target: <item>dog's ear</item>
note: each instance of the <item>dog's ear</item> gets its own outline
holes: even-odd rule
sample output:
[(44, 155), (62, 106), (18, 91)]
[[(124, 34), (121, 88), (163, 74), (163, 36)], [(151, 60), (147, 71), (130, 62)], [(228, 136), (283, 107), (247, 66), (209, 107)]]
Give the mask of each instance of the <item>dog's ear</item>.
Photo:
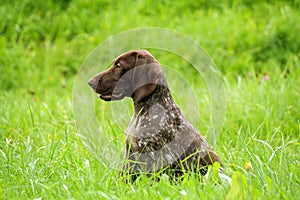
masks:
[(133, 97), (134, 101), (139, 101), (145, 97), (150, 95), (155, 90), (156, 86), (158, 83), (159, 78), (162, 77), (163, 72), (161, 67), (158, 61), (157, 61), (149, 54), (142, 53), (136, 52), (135, 55), (135, 65), (133, 73), (132, 82), (134, 93), (133, 92)]

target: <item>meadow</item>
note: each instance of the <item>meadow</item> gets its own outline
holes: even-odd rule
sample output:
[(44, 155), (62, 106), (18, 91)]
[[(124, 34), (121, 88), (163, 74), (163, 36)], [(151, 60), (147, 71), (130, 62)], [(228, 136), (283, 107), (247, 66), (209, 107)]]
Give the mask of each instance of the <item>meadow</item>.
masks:
[[(43, 1), (17, 0), (0, 2), (0, 162), (0, 199), (182, 199), (299, 199), (300, 195), (300, 31), (300, 4), (299, 0), (283, 1), (230, 1), (170, 1), (142, 0), (128, 1), (88, 0)], [(96, 156), (84, 145), (78, 131), (73, 113), (73, 91), (77, 73), (85, 59), (94, 48), (109, 37), (127, 30), (143, 27), (159, 27), (177, 31), (185, 34), (202, 46), (214, 62), (221, 74), (225, 92), (226, 113), (225, 120), (214, 148), (225, 164), (224, 172), (232, 178), (232, 184), (223, 181), (216, 174), (217, 166), (211, 167), (208, 174), (201, 182), (188, 172), (180, 183), (169, 181), (170, 177), (164, 175), (158, 183), (142, 175), (134, 184), (126, 184), (118, 178), (119, 169), (111, 167)], [(161, 62), (175, 68), (190, 81), (193, 88), (200, 88), (196, 92), (201, 120), (197, 128), (201, 133), (205, 133), (211, 117), (211, 99), (204, 83), (193, 76), (193, 71), (188, 69), (189, 63), (174, 55), (166, 55), (158, 50), (150, 50)], [(123, 151), (125, 123), (121, 125), (100, 112), (115, 104), (102, 102), (95, 95), (95, 107), (98, 121), (103, 122), (103, 129), (116, 147)], [(189, 112), (185, 107), (191, 101), (184, 95), (175, 98), (178, 104), (182, 106), (183, 112)], [(172, 86), (174, 91), (183, 91), (176, 82)], [(175, 81), (178, 77), (170, 73), (168, 78)], [(131, 109), (130, 99), (124, 101)]]

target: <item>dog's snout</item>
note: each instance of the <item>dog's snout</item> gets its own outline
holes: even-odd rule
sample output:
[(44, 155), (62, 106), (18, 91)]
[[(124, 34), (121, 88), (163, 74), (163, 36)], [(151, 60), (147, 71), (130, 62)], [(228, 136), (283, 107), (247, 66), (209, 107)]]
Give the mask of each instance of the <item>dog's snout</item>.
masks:
[(92, 89), (96, 92), (97, 87), (99, 83), (100, 77), (102, 76), (98, 75), (93, 77), (88, 81), (88, 83)]

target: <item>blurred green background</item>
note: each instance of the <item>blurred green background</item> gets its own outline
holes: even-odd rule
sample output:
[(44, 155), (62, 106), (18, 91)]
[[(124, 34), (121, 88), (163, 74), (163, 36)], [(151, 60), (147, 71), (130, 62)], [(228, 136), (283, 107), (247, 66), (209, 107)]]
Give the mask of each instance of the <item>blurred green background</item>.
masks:
[(45, 86), (52, 86), (66, 81), (74, 76), (83, 60), (94, 47), (108, 37), (129, 29), (145, 27), (160, 27), (172, 29), (182, 32), (193, 38), (206, 49), (223, 73), (227, 74), (246, 75), (252, 68), (258, 73), (274, 72), (274, 69), (286, 70), (286, 66), (298, 62), (300, 42), (299, 32), (300, 28), (299, 1), (182, 1), (86, 1), (69, 1), (2, 1), (0, 10), (1, 18), (0, 26), (1, 36), (0, 42), (1, 52), (1, 74), (6, 76), (1, 76), (1, 89), (8, 90), (15, 88), (32, 88), (37, 84)]
[[(209, 1), (135, 0), (131, 1), (89, 0), (45, 1), (32, 0), (0, 1), (0, 166), (0, 198), (9, 199), (47, 199), (76, 198), (125, 199), (129, 198), (146, 199), (212, 199), (216, 198), (239, 199), (296, 199), (300, 196), (299, 191), (300, 181), (299, 174), (300, 86), (300, 4), (298, 0), (275, 1), (245, 0)], [(227, 167), (225, 172), (234, 178), (232, 186), (221, 183), (216, 177), (208, 178), (201, 184), (187, 178), (182, 184), (175, 185), (163, 180), (158, 183), (151, 183), (144, 177), (134, 186), (127, 186), (118, 180), (118, 171), (109, 168), (97, 160), (87, 151), (78, 138), (72, 114), (72, 90), (77, 71), (88, 54), (102, 41), (111, 36), (127, 30), (141, 27), (160, 27), (179, 31), (191, 37), (203, 47), (215, 62), (223, 77), (227, 99), (227, 119), (216, 149)], [(109, 123), (106, 128), (117, 141), (124, 131)], [(209, 112), (204, 109), (203, 114), (209, 120)], [(209, 102), (199, 103), (205, 108)], [(175, 60), (174, 66), (183, 64)]]

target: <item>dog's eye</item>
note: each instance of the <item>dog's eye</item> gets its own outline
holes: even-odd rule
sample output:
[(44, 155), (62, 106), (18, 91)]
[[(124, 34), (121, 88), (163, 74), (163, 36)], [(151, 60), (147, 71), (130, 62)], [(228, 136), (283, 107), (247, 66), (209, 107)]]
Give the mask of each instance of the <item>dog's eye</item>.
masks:
[(121, 63), (120, 65), (119, 61), (116, 65), (117, 67), (121, 67)]

